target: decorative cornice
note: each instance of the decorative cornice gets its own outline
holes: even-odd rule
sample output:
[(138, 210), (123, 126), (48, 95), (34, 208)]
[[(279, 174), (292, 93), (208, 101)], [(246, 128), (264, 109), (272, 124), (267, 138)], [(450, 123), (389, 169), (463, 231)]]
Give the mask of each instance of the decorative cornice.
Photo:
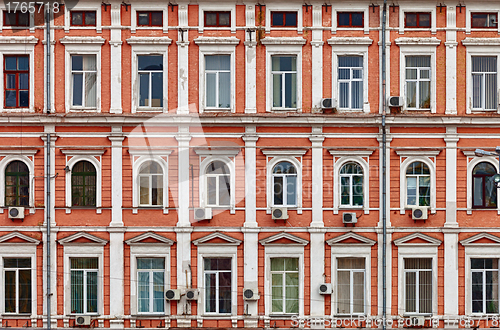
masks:
[(221, 156), (234, 157), (239, 153), (241, 149), (237, 148), (219, 148), (215, 149), (201, 148), (195, 148), (194, 150), (197, 155), (206, 157), (209, 156)]
[[(327, 244), (331, 246), (337, 246), (341, 245), (352, 246), (372, 246), (377, 243), (376, 242), (376, 241), (365, 237), (358, 234), (356, 233), (350, 232), (333, 238), (326, 241)], [(358, 241), (360, 242), (354, 243), (344, 243), (342, 242), (348, 239), (353, 239)]]
[(425, 150), (419, 149), (398, 149), (396, 147), (394, 151), (400, 156), (403, 157), (417, 156), (432, 157), (438, 156), (442, 149), (443, 148), (435, 149), (423, 149)]
[(38, 43), (39, 39), (38, 39), (33, 36), (26, 37), (22, 36), (10, 36), (8, 37), (4, 36), (0, 36), (0, 44), (30, 44), (34, 45)]
[[(12, 232), (8, 234), (4, 235), (0, 237), (0, 244), (11, 244), (32, 245), (38, 245), (40, 242), (40, 240), (33, 238), (16, 231), (17, 232)], [(12, 239), (17, 238), (25, 241), (26, 242), (9, 243), (8, 241)]]
[[(309, 241), (291, 234), (283, 232), (282, 232), (275, 235), (259, 240), (260, 243), (265, 246), (268, 245), (300, 245), (304, 246), (310, 243), (309, 242)], [(281, 239), (286, 239), (292, 241), (293, 243), (284, 244), (280, 244), (274, 243), (276, 241)]]
[[(100, 238), (85, 232), (79, 232), (64, 238), (58, 240), (58, 242), (62, 245), (106, 245), (108, 242), (108, 240)], [(81, 238), (84, 238), (89, 240), (92, 242), (86, 243), (77, 243), (73, 241), (77, 240)]]
[[(227, 235), (220, 232), (216, 232), (214, 233), (213, 233), (195, 240), (191, 242), (196, 246), (200, 245), (204, 245), (225, 246), (237, 246), (241, 244), (243, 242), (240, 240)], [(209, 243), (209, 242), (214, 239), (221, 239), (227, 242), (228, 243)]]
[(126, 40), (129, 45), (169, 45), (172, 43), (172, 39), (171, 39), (167, 37), (130, 37), (130, 38)]
[(61, 44), (65, 45), (66, 44), (101, 44), (101, 45), (105, 43), (105, 39), (101, 37), (85, 37), (77, 36), (79, 37), (74, 36), (70, 37), (71, 36), (65, 36), (59, 40)]
[(305, 39), (301, 37), (266, 37), (263, 39), (261, 39), (261, 44), (266, 45), (302, 45), (306, 44), (306, 39)]
[(267, 156), (295, 156), (293, 157), (303, 156), (307, 151), (307, 149), (261, 149), (262, 153)]
[(38, 151), (39, 150), (29, 149), (0, 149), (0, 156), (14, 155), (23, 156), (34, 156)]
[(327, 40), (327, 41), (329, 45), (360, 45), (367, 46), (372, 44), (373, 40), (367, 37), (334, 37)]
[[(460, 241), (460, 243), (464, 246), (496, 246), (500, 245), (500, 237), (487, 233), (480, 233), (478, 234), (473, 236), (466, 239)], [(487, 239), (492, 241), (495, 243), (473, 243), (475, 242), (482, 239)]]
[[(429, 236), (421, 233), (414, 233), (412, 234), (411, 234), (395, 240), (392, 242), (397, 246), (440, 246), (442, 243), (442, 241), (438, 239)], [(425, 243), (407, 243), (412, 240), (414, 239), (420, 239), (425, 241)]]
[(400, 46), (403, 45), (411, 45), (432, 46), (438, 46), (441, 42), (442, 41), (434, 37), (430, 38), (423, 38), (413, 37), (415, 38), (409, 37), (401, 37), (396, 39), (395, 38), (395, 43)]
[[(172, 240), (163, 236), (157, 234), (153, 232), (147, 232), (142, 234), (141, 234), (125, 241), (126, 244), (130, 246), (131, 245), (137, 245), (135, 246), (144, 245), (142, 246), (158, 245), (158, 244), (171, 246), (176, 242)], [(153, 239), (159, 241), (158, 243), (142, 242), (147, 239)]]
[(171, 149), (162, 148), (146, 147), (129, 147), (128, 152), (132, 155), (136, 156), (147, 155), (152, 155), (167, 156), (171, 154), (172, 153)]
[(464, 46), (500, 46), (500, 38), (472, 38), (468, 37), (461, 41)]
[(193, 40), (195, 44), (200, 45), (237, 45), (240, 43), (240, 39), (239, 39), (235, 37), (199, 37)]
[(352, 156), (367, 157), (371, 155), (374, 151), (372, 150), (346, 150), (330, 149), (329, 151), (332, 156)]
[(82, 148), (78, 149), (70, 148), (66, 149), (60, 148), (60, 151), (64, 154), (69, 156), (80, 155), (90, 155), (94, 156), (98, 155), (102, 155), (107, 151), (101, 148), (91, 149), (93, 148), (85, 149)]

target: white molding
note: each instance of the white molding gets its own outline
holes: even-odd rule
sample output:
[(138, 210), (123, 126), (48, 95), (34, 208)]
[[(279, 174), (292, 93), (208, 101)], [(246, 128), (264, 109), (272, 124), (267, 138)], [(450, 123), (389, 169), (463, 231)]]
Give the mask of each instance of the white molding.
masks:
[(472, 28), (472, 24), (471, 20), (472, 20), (471, 14), (475, 12), (490, 13), (497, 14), (497, 21), (500, 16), (500, 11), (497, 4), (493, 4), (487, 3), (480, 1), (473, 1), (469, 3), (468, 2), (465, 8), (466, 11), (465, 14), (466, 15), (465, 20), (466, 25), (465, 28), (465, 34), (469, 34), (473, 31), (483, 31), (481, 32), (490, 31), (494, 31), (500, 34), (500, 27), (497, 23), (497, 29), (491, 28), (486, 29), (476, 28)]
[(1, 43), (3, 48), (4, 47), (8, 45), (23, 45), (24, 48), (27, 45), (35, 45), (38, 43), (39, 39), (33, 36), (0, 36), (0, 45)]
[[(41, 241), (39, 240), (23, 234), (17, 231), (4, 235), (0, 237), (0, 244), (3, 246), (7, 245), (11, 245), (15, 246), (19, 244), (24, 245), (32, 245), (36, 246), (36, 245), (40, 244)], [(18, 243), (19, 242), (14, 243), (10, 243), (7, 241), (15, 238), (20, 239), (26, 242)]]
[[(399, 246), (404, 246), (416, 248), (424, 246), (429, 247), (437, 247), (441, 245), (442, 241), (424, 234), (417, 232), (400, 238), (393, 241), (394, 245)], [(415, 239), (419, 239), (425, 241), (425, 243), (411, 243), (410, 241)]]
[[(176, 242), (172, 240), (163, 236), (157, 234), (153, 232), (147, 232), (142, 234), (141, 234), (132, 238), (128, 239), (124, 241), (127, 245), (132, 246), (147, 246), (154, 247), (159, 245), (164, 246), (171, 246)], [(149, 239), (153, 239), (158, 241), (158, 243), (147, 242), (143, 242), (143, 241)]]
[(65, 36), (59, 40), (61, 44), (65, 45), (83, 45), (83, 44), (87, 45), (89, 44), (102, 45), (105, 43), (106, 39), (99, 37), (77, 36)]
[[(132, 205), (135, 208), (140, 207), (160, 207), (167, 208), (169, 199), (168, 180), (169, 180), (168, 173), (168, 165), (169, 161), (168, 158), (169, 152), (167, 155), (163, 155), (164, 150), (162, 150), (162, 155), (151, 153), (146, 153), (138, 157), (135, 155), (132, 156), (132, 180), (133, 184), (132, 191), (133, 195), (132, 200), (133, 200)], [(139, 185), (140, 183), (138, 179), (140, 171), (142, 165), (150, 161), (156, 162), (162, 168), (163, 174), (163, 200), (162, 205), (139, 205)]]
[[(349, 2), (331, 2), (331, 10), (332, 14), (331, 19), (332, 23), (331, 30), (332, 34), (336, 34), (338, 30), (339, 31), (363, 31), (365, 35), (369, 33), (369, 28), (370, 13), (368, 4), (366, 3), (355, 1)], [(337, 20), (338, 12), (363, 12), (363, 23), (364, 23), (362, 28), (342, 27), (338, 27), (338, 23)]]
[(328, 150), (331, 155), (335, 157), (348, 156), (367, 157), (371, 156), (373, 154), (374, 150), (346, 150), (330, 149)]
[[(236, 9), (235, 3), (229, 2), (219, 2), (215, 3), (209, 3), (205, 2), (199, 3), (198, 8), (198, 32), (203, 34), (204, 30), (215, 30), (220, 31), (229, 30), (233, 33), (237, 32), (236, 31)], [(204, 27), (204, 11), (216, 11), (220, 12), (229, 11), (230, 13), (230, 27)]]
[[(350, 233), (343, 234), (339, 236), (332, 238), (326, 241), (327, 245), (334, 246), (336, 250), (338, 246), (343, 246), (347, 247), (356, 246), (372, 246), (377, 243), (376, 241), (363, 236), (353, 232), (348, 232)], [(343, 240), (353, 239), (359, 241), (359, 243), (344, 243)], [(334, 250), (333, 248), (332, 251)]]
[[(473, 202), (472, 197), (473, 193), (472, 180), (472, 172), (475, 166), (480, 163), (483, 162), (489, 163), (494, 166), (497, 174), (500, 171), (499, 166), (498, 158), (493, 156), (489, 156), (479, 157), (466, 155), (467, 157), (467, 176), (466, 180), (467, 194), (467, 214), (472, 214), (473, 207), (472, 209)], [(498, 207), (500, 204), (500, 194), (497, 192), (497, 208), (492, 210), (497, 210), (498, 213), (500, 213), (500, 209)], [(467, 150), (462, 150), (463, 153), (466, 154)]]
[(278, 155), (273, 157), (266, 154), (266, 186), (267, 204), (267, 208), (270, 212), (271, 207), (274, 206), (273, 197), (273, 170), (274, 166), (283, 161), (289, 162), (295, 166), (297, 174), (297, 178), (296, 185), (297, 189), (296, 194), (296, 206), (282, 206), (289, 208), (297, 208), (297, 214), (302, 214), (302, 156), (298, 157), (293, 155), (289, 156), (282, 156)]
[(61, 147), (60, 151), (67, 156), (75, 156), (82, 155), (93, 156), (97, 157), (102, 155), (107, 151), (104, 149), (63, 149), (63, 147)]
[[(290, 246), (295, 245), (300, 246), (304, 246), (309, 244), (309, 241), (305, 239), (296, 236), (285, 232), (281, 232), (281, 233), (276, 234), (266, 238), (260, 239), (258, 242), (264, 246)], [(274, 243), (276, 241), (281, 239), (286, 239), (292, 241), (293, 243), (280, 244)]]
[(239, 44), (241, 40), (235, 37), (199, 37), (193, 40), (193, 42), (199, 46), (217, 45), (218, 46), (235, 46)]
[[(88, 150), (88, 154), (86, 150), (67, 150), (71, 153), (66, 154), (66, 165), (70, 170), (65, 173), (65, 192), (66, 207), (69, 208), (73, 207), (72, 200), (72, 170), (75, 164), (81, 161), (88, 161), (95, 167), (96, 173), (96, 208), (100, 208), (102, 204), (102, 158), (99, 150)], [(84, 152), (80, 153), (73, 154), (71, 152)]]
[[(96, 30), (98, 34), (102, 32), (101, 13), (102, 9), (101, 8), (101, 1), (85, 1), (80, 3), (76, 2), (74, 7), (69, 10), (68, 5), (64, 6), (64, 30), (67, 34), (71, 30)], [(83, 26), (71, 26), (71, 11), (96, 11), (96, 26), (91, 26), (87, 27)]]
[[(6, 156), (0, 160), (0, 207), (5, 207), (5, 172), (6, 168), (11, 162), (16, 161), (20, 161), (24, 163), (28, 167), (29, 173), (29, 207), (34, 207), (35, 181), (35, 175), (34, 154), (23, 155), (23, 151), (18, 154), (10, 154)], [(0, 151), (1, 156), (2, 151)]]
[[(485, 247), (500, 246), (500, 237), (493, 235), (492, 234), (483, 232), (462, 240), (459, 242), (465, 247), (473, 247), (475, 246), (480, 247), (484, 246)], [(475, 242), (485, 238), (492, 241), (492, 243), (475, 243)]]
[[(131, 25), (130, 27), (131, 33), (136, 33), (137, 30), (154, 30), (152, 31), (160, 30), (164, 33), (168, 33), (168, 16), (169, 10), (168, 6), (159, 7), (157, 2), (150, 1), (146, 1), (142, 0), (139, 2), (135, 3), (131, 6)], [(163, 13), (163, 17), (162, 18), (163, 22), (163, 26), (148, 27), (138, 26), (137, 23), (137, 11), (159, 11)]]
[(406, 3), (401, 3), (399, 9), (399, 34), (404, 34), (405, 31), (428, 31), (430, 28), (405, 28), (405, 12), (427, 12), (431, 14), (431, 25), (430, 30), (432, 34), (436, 34), (437, 30), (436, 23), (436, 5), (432, 4), (422, 3), (416, 3), (418, 4), (413, 3), (410, 5), (404, 4)]
[(172, 39), (171, 39), (167, 37), (141, 37), (131, 36), (130, 38), (126, 39), (127, 44), (132, 45), (142, 45), (147, 46), (147, 45), (151, 46), (155, 45), (156, 46), (162, 46), (169, 45), (172, 43)]
[[(427, 165), (429, 169), (430, 173), (430, 210), (432, 214), (436, 213), (436, 156), (430, 156), (428, 157), (424, 156), (400, 156), (400, 214), (405, 214), (405, 209), (415, 207), (406, 205), (407, 200), (406, 195), (407, 191), (407, 187), (406, 172), (408, 166), (414, 162), (421, 162)], [(401, 161), (401, 160), (406, 157), (405, 161)]]
[[(343, 47), (348, 46), (356, 46), (362, 49), (369, 46), (373, 43), (372, 39), (368, 37), (333, 37), (327, 40), (327, 41), (329, 45), (333, 46), (342, 45)], [(340, 46), (339, 49), (340, 51)]]
[(210, 148), (206, 147), (208, 148), (198, 148), (194, 149), (194, 152), (198, 155), (204, 157), (220, 156), (231, 157), (236, 157), (241, 150), (240, 148), (220, 148), (214, 149)]
[[(105, 239), (100, 238), (88, 233), (84, 232), (78, 232), (76, 233), (60, 239), (58, 240), (59, 244), (63, 245), (77, 245), (83, 247), (91, 245), (97, 245), (102, 246), (106, 245), (109, 241)], [(90, 242), (86, 242), (82, 243), (78, 242), (73, 242), (81, 238), (83, 238), (92, 241)]]
[[(226, 246), (238, 246), (243, 242), (240, 240), (227, 235), (220, 232), (214, 232), (214, 233), (207, 235), (192, 241), (193, 244), (197, 246), (206, 246), (210, 245), (215, 246), (219, 246), (222, 248)], [(214, 239), (220, 239), (226, 242), (223, 243), (211, 243), (209, 242)]]
[(437, 150), (433, 150), (409, 149), (399, 149), (396, 147), (394, 147), (394, 152), (401, 157), (413, 157), (411, 156), (420, 157), (435, 157), (439, 155), (442, 150), (442, 149)]
[(159, 148), (149, 147), (140, 147), (130, 146), (128, 150), (129, 154), (133, 156), (164, 156), (164, 157), (168, 156), (172, 153), (172, 149)]
[(300, 157), (304, 155), (308, 150), (306, 149), (261, 149), (261, 152), (265, 155), (269, 157), (287, 156), (294, 157)]
[[(219, 209), (229, 208), (230, 210), (234, 210), (235, 206), (235, 190), (236, 178), (235, 180), (236, 173), (234, 155), (232, 159), (226, 156), (208, 156), (200, 155), (199, 160), (200, 164), (199, 165), (199, 207), (213, 207)], [(214, 205), (208, 205), (207, 186), (206, 180), (207, 180), (206, 176), (207, 166), (216, 161), (220, 161), (227, 165), (229, 169), (230, 181), (230, 205), (226, 206)], [(203, 156), (205, 159), (201, 160)]]
[[(303, 12), (302, 3), (286, 2), (281, 2), (279, 3), (266, 3), (265, 10), (265, 32), (269, 34), (271, 30), (276, 31), (276, 30), (285, 31), (297, 31), (299, 34), (303, 32)], [(297, 27), (271, 27), (271, 11), (285, 11), (292, 12), (297, 11)]]

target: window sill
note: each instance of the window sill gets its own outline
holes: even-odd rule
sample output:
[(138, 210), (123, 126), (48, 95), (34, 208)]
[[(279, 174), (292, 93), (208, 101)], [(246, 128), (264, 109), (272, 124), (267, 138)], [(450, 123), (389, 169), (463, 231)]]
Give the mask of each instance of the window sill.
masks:
[(208, 314), (206, 313), (207, 314), (202, 314), (204, 318), (216, 318), (227, 319), (231, 319), (232, 315), (231, 313), (221, 313), (217, 314), (217, 313)]
[(283, 313), (272, 313), (268, 316), (271, 318), (291, 318), (295, 316), (299, 315), (299, 313), (291, 313), (287, 314)]
[(206, 112), (229, 112), (233, 110), (230, 108), (204, 108), (203, 111)]
[(3, 111), (4, 112), (34, 112), (34, 109), (28, 108), (5, 108), (4, 106)]
[(32, 314), (32, 313), (3, 313), (1, 314), (2, 318), (10, 318), (8, 317), (15, 318), (31, 318)]
[(497, 109), (474, 109), (474, 108), (469, 111), (477, 113), (480, 112), (496, 112), (499, 110)]
[(95, 210), (96, 212), (96, 214), (101, 214), (103, 208), (99, 207), (91, 206), (85, 207), (87, 206), (74, 206), (70, 207), (65, 207), (64, 209), (66, 210), (66, 214), (71, 214), (73, 210)]
[(296, 112), (300, 110), (297, 108), (276, 108), (272, 107), (271, 110), (271, 111), (284, 112)]
[(78, 112), (87, 111), (92, 112), (96, 112), (99, 110), (96, 108), (85, 108), (87, 107), (78, 108), (72, 107), (68, 110), (71, 112)]
[(163, 214), (167, 214), (169, 213), (169, 209), (165, 206), (138, 206), (132, 208), (132, 214), (138, 214), (138, 211), (141, 210), (156, 210), (158, 211), (163, 210)]
[(136, 318), (148, 319), (149, 318), (163, 317), (168, 316), (167, 314), (163, 313), (152, 313), (148, 314), (145, 313), (141, 314), (132, 314), (131, 317)]
[(98, 313), (69, 313), (71, 314), (66, 314), (66, 316), (71, 318), (81, 316), (86, 316), (86, 315), (94, 317), (99, 317), (102, 315)]
[(363, 209), (363, 205), (356, 206), (342, 205), (343, 206), (339, 206), (339, 210), (344, 210), (342, 211), (353, 209), (358, 210)]
[(149, 108), (143, 107), (138, 108), (140, 107), (136, 108), (136, 112), (164, 112), (165, 110), (164, 108), (160, 107), (153, 107)]

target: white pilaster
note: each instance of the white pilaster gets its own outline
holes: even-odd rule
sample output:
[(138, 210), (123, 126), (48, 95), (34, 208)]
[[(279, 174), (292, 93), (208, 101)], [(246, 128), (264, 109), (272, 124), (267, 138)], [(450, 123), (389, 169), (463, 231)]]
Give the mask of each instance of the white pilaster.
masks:
[(178, 103), (177, 114), (189, 114), (189, 88), (188, 84), (189, 68), (189, 46), (188, 17), (188, 3), (178, 3), (178, 16), (179, 24), (178, 41), (176, 42), (178, 50)]
[(254, 126), (246, 127), (246, 135), (242, 137), (245, 142), (245, 227), (257, 227), (256, 212), (256, 143), (259, 137), (255, 135), (256, 131)]
[[(326, 228), (309, 228), (310, 236), (310, 257), (312, 262), (310, 264), (310, 274), (311, 278), (310, 283), (310, 311), (311, 317), (324, 317), (325, 313), (324, 302), (324, 295), (319, 294), (319, 288), (320, 284), (325, 283), (325, 276), (324, 278), (325, 271), (324, 262), (315, 262), (312, 260), (319, 261), (323, 261), (325, 257), (325, 236)], [(324, 324), (311, 323), (311, 328), (324, 328)]]
[(123, 245), (125, 228), (108, 227), (109, 235), (109, 245), (110, 275), (109, 274), (110, 282), (110, 318), (111, 316), (110, 324), (110, 328), (119, 328), (123, 329), (124, 303), (124, 252)]
[(446, 114), (457, 114), (457, 100), (456, 102), (457, 92), (456, 78), (457, 74), (457, 49), (456, 14), (456, 5), (447, 6), (447, 21), (446, 40), (445, 44), (446, 48)]
[(122, 182), (123, 178), (122, 173), (122, 143), (124, 138), (121, 134), (121, 127), (112, 127), (112, 135), (107, 138), (111, 141), (111, 174), (112, 182), (111, 180), (112, 197), (111, 195), (112, 203), (112, 209), (111, 226), (123, 226), (122, 215)]
[(179, 134), (175, 136), (175, 137), (178, 142), (178, 197), (176, 202), (177, 206), (178, 220), (177, 227), (190, 227), (189, 214), (190, 183), (189, 166), (190, 162), (189, 155), (189, 143), (191, 139), (188, 132), (188, 127), (179, 127)]
[(322, 148), (325, 137), (318, 134), (322, 134), (322, 127), (313, 127), (312, 134), (309, 138), (312, 144), (312, 176), (313, 180), (312, 191), (312, 221), (310, 225), (312, 227), (324, 227), (323, 218), (323, 148)]
[[(111, 3), (111, 38), (109, 42), (111, 49), (111, 59), (110, 63), (111, 69), (111, 100), (110, 113), (122, 113), (122, 108), (121, 99), (122, 101), (121, 91), (122, 87), (121, 82), (121, 78), (122, 66), (121, 68), (122, 59), (121, 44), (122, 46), (121, 36), (121, 19), (120, 15), (121, 9), (121, 2), (116, 2)], [(131, 67), (125, 69), (130, 71)]]
[(459, 139), (457, 135), (457, 127), (447, 127), (447, 133), (445, 138), (446, 146), (446, 218), (445, 227), (454, 227), (458, 226), (456, 217), (457, 215), (457, 196), (456, 192), (457, 188), (457, 143)]
[[(192, 227), (175, 227), (176, 237), (177, 253), (177, 289), (183, 290), (192, 286), (191, 257), (191, 233), (193, 229)], [(191, 307), (190, 303), (183, 294), (177, 304), (177, 315), (191, 315)], [(191, 327), (191, 318), (177, 318), (178, 327)]]
[(322, 84), (323, 80), (323, 46), (324, 42), (322, 41), (323, 37), (322, 20), (322, 4), (314, 4), (312, 10), (313, 22), (312, 39), (311, 43), (312, 47), (311, 60), (313, 76), (312, 77), (312, 109), (320, 110), (320, 104), (323, 97), (323, 88)]
[(253, 32), (246, 32), (246, 39), (244, 43), (245, 47), (245, 84), (246, 88), (245, 101), (245, 113), (256, 113), (256, 72), (256, 36), (257, 32), (255, 28), (255, 4), (246, 4), (246, 26)]
[[(244, 234), (244, 287), (240, 289), (242, 290), (246, 288), (254, 289), (258, 289), (258, 238), (259, 228), (244, 228), (242, 230)], [(244, 311), (248, 314), (245, 318), (244, 326), (249, 328), (258, 326), (258, 300), (253, 301), (249, 300), (244, 302)], [(263, 292), (259, 292), (261, 299), (265, 299)], [(242, 291), (238, 290), (238, 297), (239, 297)]]
[[(457, 288), (459, 287), (458, 258), (459, 241), (458, 240), (458, 229), (448, 229), (444, 228), (444, 279), (445, 277), (444, 286), (444, 315), (446, 315), (448, 320), (457, 320), (453, 316), (458, 316), (459, 296)], [(454, 327), (458, 327), (458, 324), (452, 324), (454, 323), (447, 324), (445, 319), (445, 328)]]

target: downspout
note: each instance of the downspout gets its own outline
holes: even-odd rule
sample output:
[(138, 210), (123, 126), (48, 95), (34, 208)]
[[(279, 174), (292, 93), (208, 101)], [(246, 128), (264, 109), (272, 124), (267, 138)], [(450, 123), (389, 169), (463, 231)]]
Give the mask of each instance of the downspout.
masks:
[[(51, 208), (51, 186), (50, 182), (51, 178), (50, 149), (51, 144), (50, 137), (50, 133), (48, 133), (47, 138), (46, 155), (47, 153), (46, 184), (46, 223), (47, 227), (46, 236), (46, 251), (47, 255), (46, 260), (47, 264), (46, 265), (47, 272), (46, 279), (46, 286), (47, 294), (46, 299), (47, 321), (47, 329), (51, 330), (51, 250), (51, 234), (50, 230), (51, 226), (51, 216), (50, 212)], [(51, 59), (50, 55), (51, 51), (50, 26), (50, 8), (47, 4), (45, 9), (46, 21), (46, 100), (47, 114), (50, 114), (51, 110), (51, 98), (50, 77)]]
[(387, 0), (384, 0), (382, 16), (382, 124), (382, 181), (382, 215), (383, 235), (382, 258), (383, 298), (382, 311), (383, 324), (382, 329), (386, 330), (387, 320), (387, 301), (386, 290), (387, 292), (386, 284), (387, 276), (386, 272), (387, 262), (387, 253), (386, 249), (387, 239), (387, 232), (386, 219), (387, 215), (386, 204), (386, 193), (387, 189), (386, 184), (386, 123), (386, 67), (386, 28)]

